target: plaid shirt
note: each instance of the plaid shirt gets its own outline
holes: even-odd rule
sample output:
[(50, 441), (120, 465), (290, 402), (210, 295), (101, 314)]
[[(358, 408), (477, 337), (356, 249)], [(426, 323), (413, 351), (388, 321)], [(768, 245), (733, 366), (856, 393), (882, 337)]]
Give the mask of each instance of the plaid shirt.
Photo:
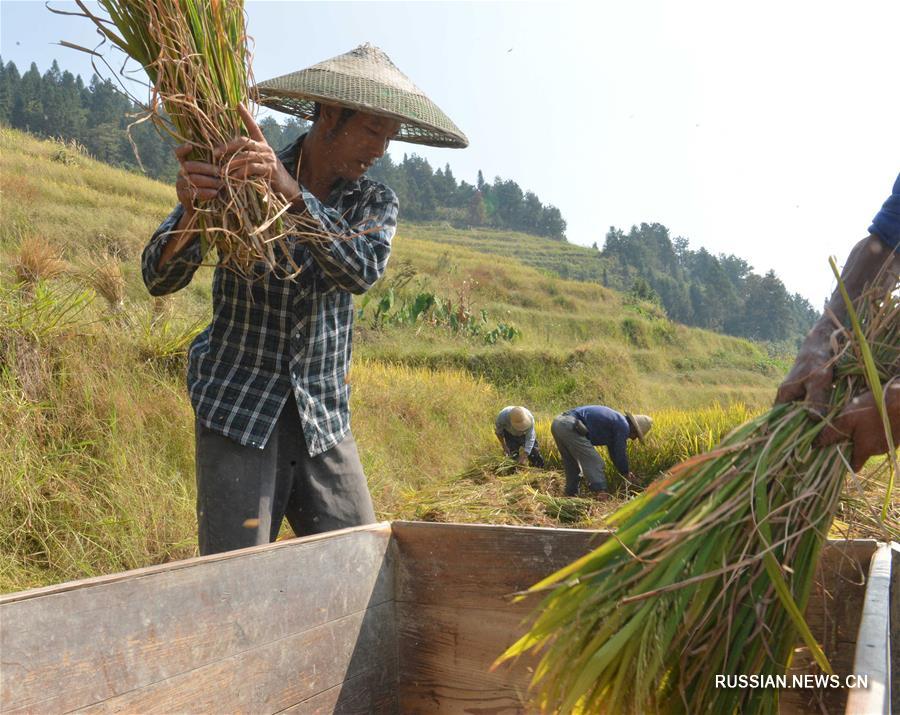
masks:
[[(350, 429), (348, 370), (350, 362), (354, 311), (351, 293), (364, 293), (385, 271), (396, 226), (398, 202), (392, 189), (364, 177), (356, 181), (336, 184), (325, 205), (303, 188), (307, 210), (328, 232), (348, 236), (367, 230), (366, 234), (318, 245), (294, 243), (292, 257), (303, 272), (292, 282), (268, 274), (252, 283), (219, 266), (213, 274), (213, 317), (210, 325), (194, 340), (189, 351), (188, 390), (197, 418), (203, 425), (243, 444), (263, 449), (291, 392), (296, 399), (309, 454), (315, 456), (338, 444)], [(180, 203), (152, 236), (142, 255), (142, 275), (151, 295), (166, 295), (187, 286), (201, 261), (199, 237), (158, 270), (158, 260), (184, 210)], [(279, 153), (282, 162), (293, 176), (302, 137)]]

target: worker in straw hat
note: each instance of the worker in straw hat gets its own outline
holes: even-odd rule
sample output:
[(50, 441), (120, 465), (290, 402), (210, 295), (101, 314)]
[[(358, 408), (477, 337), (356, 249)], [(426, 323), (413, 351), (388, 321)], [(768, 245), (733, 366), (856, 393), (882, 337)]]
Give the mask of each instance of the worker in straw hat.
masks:
[(566, 476), (565, 495), (573, 496), (577, 495), (580, 479), (583, 474), (593, 497), (601, 501), (609, 498), (604, 462), (594, 447), (606, 445), (613, 463), (620, 474), (633, 480), (630, 470), (627, 452), (627, 439), (638, 439), (642, 442), (652, 426), (652, 420), (648, 415), (621, 413), (606, 406), (590, 405), (571, 409), (555, 418), (551, 426), (551, 432), (558, 448)]
[(367, 44), (310, 68), (260, 83), (255, 89), (262, 104), (312, 120), (310, 131), (276, 154), (245, 107), (239, 107), (247, 132), (213, 151), (218, 165), (188, 160), (189, 145), (175, 149), (180, 165), (176, 188), (179, 204), (151, 237), (142, 257), (143, 278), (152, 295), (168, 294), (187, 286), (202, 260), (199, 233), (188, 230), (196, 204), (215, 198), (223, 185), (222, 170), (243, 178), (262, 177), (299, 213), (319, 223), (323, 240), (291, 242), (292, 260), (302, 269), (296, 281), (283, 280), (269, 270), (252, 283), (217, 265), (212, 284), (213, 317), (209, 326), (194, 340), (189, 353), (188, 388), (195, 414), (198, 528), (201, 555), (274, 541), (285, 515), (298, 536), (375, 521), (374, 509), (350, 426), (348, 373), (351, 348), (354, 295), (367, 290), (384, 274), (399, 213), (395, 192), (364, 175), (394, 140), (448, 147), (466, 147), (467, 137), (379, 49)]
[(502, 447), (506, 456), (517, 460), (519, 464), (524, 465), (527, 461), (532, 467), (544, 468), (544, 461), (536, 437), (534, 417), (529, 410), (521, 406), (507, 406), (500, 411), (495, 419), (495, 434)]

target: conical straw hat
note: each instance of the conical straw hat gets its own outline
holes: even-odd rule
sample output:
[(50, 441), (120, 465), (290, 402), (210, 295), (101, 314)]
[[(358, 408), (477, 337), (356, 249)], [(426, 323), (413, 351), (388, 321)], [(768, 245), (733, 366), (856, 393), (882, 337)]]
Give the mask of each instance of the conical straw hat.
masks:
[(447, 147), (462, 148), (468, 146), (468, 140), (459, 128), (401, 72), (396, 67), (381, 49), (366, 43), (349, 52), (317, 64), (303, 70), (258, 83), (255, 88), (263, 105), (308, 119), (312, 119), (315, 102), (346, 107), (399, 120), (402, 125), (395, 139), (415, 143)]
[(634, 429), (639, 440), (643, 442), (646, 435), (652, 427), (653, 422), (652, 418), (646, 415), (626, 413), (625, 414), (630, 424)]

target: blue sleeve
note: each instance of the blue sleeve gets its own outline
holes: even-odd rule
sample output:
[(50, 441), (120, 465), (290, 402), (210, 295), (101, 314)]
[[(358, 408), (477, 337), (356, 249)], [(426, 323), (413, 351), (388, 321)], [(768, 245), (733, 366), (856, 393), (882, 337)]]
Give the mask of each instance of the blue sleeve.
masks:
[(160, 257), (166, 245), (177, 236), (172, 232), (183, 214), (183, 206), (180, 203), (155, 231), (143, 252), (141, 261), (142, 277), (151, 295), (158, 296), (172, 293), (186, 286), (191, 280), (202, 260), (199, 235), (185, 246), (181, 252), (174, 256), (159, 270), (158, 265)]
[(535, 428), (536, 427), (532, 426), (528, 433), (524, 447), (525, 453), (530, 454), (534, 447), (536, 440), (536, 433)]
[(399, 203), (396, 196), (392, 190), (384, 186), (377, 186), (362, 210), (361, 214), (352, 226), (334, 209), (325, 205), (304, 188), (302, 194), (308, 212), (329, 236), (321, 242), (310, 241), (302, 244), (310, 253), (327, 281), (338, 288), (357, 294), (365, 292), (384, 274), (390, 253), (392, 239), (396, 229)]
[(872, 224), (869, 228), (870, 233), (876, 235), (894, 251), (900, 250), (900, 175), (898, 175), (893, 187), (891, 196), (885, 202), (882, 208), (875, 217)]
[(627, 475), (630, 471), (627, 453), (627, 442), (628, 432), (624, 432), (617, 430), (615, 437), (609, 448), (610, 456), (616, 468), (622, 476)]

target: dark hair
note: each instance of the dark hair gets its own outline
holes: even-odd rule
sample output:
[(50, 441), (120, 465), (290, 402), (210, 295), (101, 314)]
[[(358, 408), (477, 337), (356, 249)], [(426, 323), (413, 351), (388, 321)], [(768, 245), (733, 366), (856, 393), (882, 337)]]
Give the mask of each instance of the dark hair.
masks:
[[(358, 111), (350, 108), (341, 108), (341, 113), (333, 129), (334, 133), (337, 131)], [(314, 105), (314, 110), (311, 121), (314, 123), (320, 118), (321, 112), (321, 104), (317, 102)]]

